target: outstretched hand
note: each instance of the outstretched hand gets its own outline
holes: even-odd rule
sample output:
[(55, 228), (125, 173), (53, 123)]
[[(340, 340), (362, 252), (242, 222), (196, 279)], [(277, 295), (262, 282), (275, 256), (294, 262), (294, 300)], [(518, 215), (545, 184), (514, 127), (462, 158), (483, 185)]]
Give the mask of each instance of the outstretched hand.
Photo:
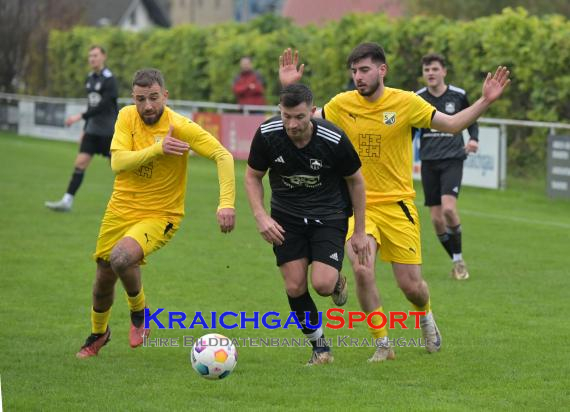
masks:
[(509, 76), (511, 72), (504, 66), (499, 66), (494, 74), (488, 73), (482, 88), (482, 95), (484, 99), (491, 103), (498, 99), (501, 95), (510, 82)]
[(167, 155), (182, 155), (189, 150), (189, 145), (187, 142), (177, 139), (172, 136), (173, 131), (173, 127), (174, 126), (170, 125), (168, 133), (164, 138), (162, 142), (163, 153)]
[(293, 53), (291, 48), (287, 48), (279, 58), (279, 76), (280, 82), (283, 87), (299, 82), (303, 75), (304, 69), (304, 64), (302, 64), (298, 67), (299, 58), (297, 50)]

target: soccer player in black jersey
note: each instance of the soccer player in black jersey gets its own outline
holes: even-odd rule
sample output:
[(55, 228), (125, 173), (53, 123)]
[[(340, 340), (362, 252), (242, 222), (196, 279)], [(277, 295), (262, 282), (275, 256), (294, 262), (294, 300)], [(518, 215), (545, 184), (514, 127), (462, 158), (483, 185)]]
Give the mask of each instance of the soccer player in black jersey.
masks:
[[(420, 140), (420, 151), (422, 183), (425, 197), (425, 205), (429, 207), (432, 222), (437, 235), (441, 243), (453, 261), (451, 276), (458, 280), (465, 280), (470, 277), (462, 255), (461, 223), (457, 209), (457, 200), (460, 190), (463, 171), (463, 162), (469, 153), (475, 153), (478, 149), (478, 127), (476, 122), (468, 126), (469, 138), (468, 144), (464, 143), (462, 133), (448, 133), (432, 129), (419, 129), (416, 135)], [(427, 86), (415, 92), (440, 111), (452, 115), (470, 106), (465, 90), (445, 82), (445, 77), (447, 73), (444, 56), (436, 53), (429, 53), (422, 58), (422, 73)]]
[[(384, 312), (375, 277), (375, 260), (378, 252), (382, 260), (391, 263), (395, 279), (399, 287), (416, 311), (425, 312), (420, 318), (420, 326), (425, 342), (425, 349), (431, 353), (438, 352), (442, 345), (442, 339), (433, 314), (429, 289), (421, 273), (422, 260), (419, 217), (414, 202), (415, 194), (412, 177), (412, 128), (432, 128), (456, 134), (474, 122), (495, 101), (499, 98), (510, 82), (508, 69), (500, 65), (493, 75), (489, 72), (483, 84), (481, 97), (467, 109), (452, 115), (439, 111), (415, 93), (389, 87), (383, 83), (388, 70), (384, 49), (376, 43), (366, 42), (354, 47), (347, 60), (357, 89), (338, 94), (325, 104), (321, 111), (317, 110), (314, 116), (325, 118), (344, 130), (360, 156), (366, 188), (366, 200), (365, 223), (371, 254), (367, 265), (362, 265), (352, 250), (352, 217), (349, 221), (347, 253), (355, 275), (357, 297), (362, 309), (370, 315), (370, 331), (376, 342), (376, 351), (369, 361), (380, 362), (396, 358), (388, 337), (388, 330), (381, 316), (374, 314)], [(279, 78), (282, 87), (301, 81), (305, 65), (299, 65), (298, 52), (287, 48), (279, 58)]]
[[(269, 119), (260, 126), (252, 142), (246, 172), (245, 183), (249, 201), (260, 234), (267, 242), (272, 244), (277, 263), (283, 277), (290, 306), (303, 326), (302, 330), (313, 346), (313, 353), (307, 365), (330, 363), (333, 359), (330, 349), (326, 344), (322, 329), (310, 326), (318, 324), (318, 310), (308, 290), (308, 266), (312, 265), (311, 278), (312, 286), (320, 296), (332, 296), (335, 305), (342, 306), (346, 302), (347, 296), (346, 278), (340, 274), (344, 255), (344, 246), (349, 216), (355, 215), (355, 228), (352, 245), (354, 252), (363, 263), (367, 261), (370, 253), (364, 226), (365, 192), (364, 181), (360, 171), (361, 163), (357, 153), (344, 132), (326, 120), (311, 118), (316, 109), (310, 89), (300, 83), (284, 87), (280, 95), (280, 105), (281, 115)], [(268, 169), (271, 192), (271, 213), (267, 213), (264, 207), (264, 193), (262, 180)]]
[(65, 125), (70, 126), (78, 121), (85, 120), (84, 130), (80, 142), (80, 147), (74, 165), (74, 170), (66, 192), (60, 201), (45, 201), (45, 206), (54, 211), (66, 212), (71, 210), (75, 195), (83, 180), (85, 172), (95, 154), (99, 154), (110, 159), (110, 147), (118, 112), (118, 89), (116, 80), (112, 73), (105, 65), (107, 54), (101, 46), (95, 45), (90, 48), (88, 56), (89, 64), (92, 70), (89, 74), (85, 85), (88, 101), (87, 110), (83, 113), (70, 116), (66, 119)]

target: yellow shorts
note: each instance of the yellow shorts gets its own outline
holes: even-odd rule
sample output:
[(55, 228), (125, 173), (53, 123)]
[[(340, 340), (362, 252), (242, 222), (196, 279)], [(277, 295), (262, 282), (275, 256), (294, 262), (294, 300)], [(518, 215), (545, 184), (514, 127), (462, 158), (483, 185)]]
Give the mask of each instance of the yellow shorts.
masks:
[[(366, 233), (374, 237), (379, 246), (381, 259), (388, 262), (408, 264), (422, 264), (421, 249), (419, 214), (412, 200), (403, 200), (396, 203), (368, 205), (366, 207), (365, 225)], [(347, 236), (347, 240), (351, 237), (354, 231), (354, 217), (349, 218), (349, 226)]]
[[(129, 237), (135, 239), (142, 249), (145, 257), (164, 246), (173, 236), (179, 227), (180, 218), (151, 218), (135, 219), (129, 220), (118, 216), (108, 209), (107, 209), (103, 217), (97, 241), (96, 250), (93, 256), (94, 260), (101, 259), (109, 261), (110, 255), (113, 248), (122, 238)], [(141, 264), (146, 264), (144, 257)]]

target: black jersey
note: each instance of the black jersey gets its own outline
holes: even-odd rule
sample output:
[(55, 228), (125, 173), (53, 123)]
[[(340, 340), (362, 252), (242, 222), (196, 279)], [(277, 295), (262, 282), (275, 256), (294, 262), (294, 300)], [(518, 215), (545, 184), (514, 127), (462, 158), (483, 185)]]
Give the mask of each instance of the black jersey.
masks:
[[(465, 144), (461, 133), (455, 135), (431, 129), (421, 129), (419, 134), (420, 138), (420, 160), (458, 159), (466, 159), (466, 153), (464, 148)], [(427, 87), (420, 89), (416, 93), (443, 113), (452, 115), (468, 107), (469, 103), (465, 91), (452, 85), (448, 85), (447, 89), (441, 96), (437, 97), (433, 96), (429, 91)], [(468, 131), (471, 139), (478, 140), (478, 125), (475, 123), (468, 127)]]
[(263, 123), (258, 129), (252, 143), (248, 161), (250, 167), (259, 171), (269, 170), (269, 181), (272, 192), (271, 201), (271, 209), (293, 216), (310, 219), (335, 219), (345, 218), (352, 215), (352, 206), (344, 177), (354, 174), (362, 166), (359, 157), (345, 133), (325, 119), (312, 119), (313, 133), (308, 144), (302, 148), (296, 147), (286, 132), (280, 117), (276, 116)]
[(93, 72), (89, 73), (85, 86), (88, 100), (88, 109), (82, 116), (86, 122), (84, 130), (86, 134), (101, 136), (112, 136), (114, 132), (114, 126), (117, 118), (118, 110), (117, 97), (118, 99), (118, 89), (116, 80), (111, 72), (108, 68), (104, 68), (100, 73)]

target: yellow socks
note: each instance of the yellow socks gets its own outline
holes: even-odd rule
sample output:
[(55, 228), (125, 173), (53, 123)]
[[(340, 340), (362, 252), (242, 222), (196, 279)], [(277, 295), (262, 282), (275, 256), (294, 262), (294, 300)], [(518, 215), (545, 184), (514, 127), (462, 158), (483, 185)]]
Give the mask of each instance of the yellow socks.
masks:
[(144, 288), (143, 290), (142, 286), (140, 291), (136, 296), (132, 297), (127, 294), (127, 299), (129, 308), (131, 312), (135, 312), (143, 310), (145, 307), (145, 299)]
[(92, 307), (91, 311), (91, 315), (92, 333), (95, 334), (102, 334), (106, 332), (108, 325), (109, 320), (111, 313), (111, 307), (107, 311), (102, 313), (96, 312)]
[(426, 316), (431, 310), (431, 303), (429, 298), (426, 304), (422, 306), (418, 306), (414, 304), (412, 304), (412, 305), (416, 311), (420, 311), (421, 312), (425, 311), (426, 312)]
[[(375, 339), (386, 337), (388, 334), (387, 326), (389, 325), (387, 321), (381, 329), (373, 328), (368, 326), (370, 332)], [(382, 324), (384, 318), (378, 314), (372, 316), (370, 320), (373, 325), (378, 326)], [(380, 306), (372, 312), (377, 312), (384, 313), (382, 308), (384, 307)]]

